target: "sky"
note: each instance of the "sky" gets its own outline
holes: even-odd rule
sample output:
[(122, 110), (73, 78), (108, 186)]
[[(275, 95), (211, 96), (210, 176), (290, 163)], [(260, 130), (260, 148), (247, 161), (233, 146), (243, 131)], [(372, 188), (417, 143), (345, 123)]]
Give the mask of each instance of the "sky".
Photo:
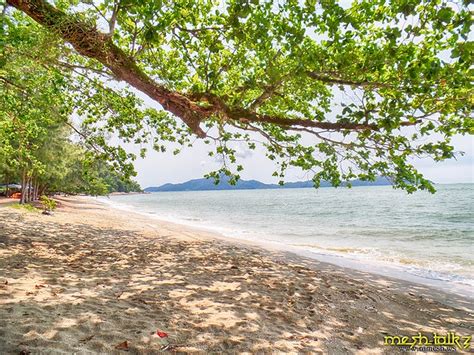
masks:
[[(180, 154), (175, 156), (171, 153), (161, 153), (150, 151), (145, 159), (137, 159), (135, 166), (138, 175), (136, 179), (143, 188), (150, 186), (157, 186), (167, 183), (176, 183), (203, 177), (203, 175), (219, 167), (218, 163), (212, 158), (207, 155), (209, 147), (198, 141), (192, 148), (185, 148)], [(415, 166), (428, 178), (436, 183), (474, 183), (474, 138), (470, 136), (460, 136), (453, 139), (455, 150), (465, 152), (464, 156), (444, 162), (435, 162), (428, 160), (415, 161)], [(274, 163), (268, 160), (261, 151), (250, 152), (242, 150), (239, 158), (245, 169), (241, 175), (243, 179), (253, 179), (269, 183), (278, 181), (271, 176), (274, 169)], [(309, 174), (293, 169), (288, 172), (287, 181), (306, 180), (312, 178)], [(129, 151), (138, 153), (138, 148), (128, 144), (125, 148)]]

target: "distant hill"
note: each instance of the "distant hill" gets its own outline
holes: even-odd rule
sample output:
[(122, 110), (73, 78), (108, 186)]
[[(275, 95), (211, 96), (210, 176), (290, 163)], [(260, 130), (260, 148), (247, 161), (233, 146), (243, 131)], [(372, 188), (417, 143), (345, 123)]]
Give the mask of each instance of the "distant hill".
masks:
[[(295, 182), (289, 182), (282, 186), (275, 184), (268, 184), (253, 180), (239, 180), (236, 185), (229, 185), (227, 178), (222, 178), (219, 184), (215, 185), (213, 179), (200, 178), (202, 179), (195, 179), (182, 183), (174, 184), (168, 183), (158, 187), (149, 187), (145, 188), (144, 192), (155, 192), (178, 191), (193, 191), (216, 190), (238, 190), (261, 189), (301, 188), (312, 188), (313, 184), (312, 180)], [(373, 182), (355, 180), (351, 181), (353, 186), (375, 186), (390, 185), (390, 183), (385, 177), (379, 177)], [(320, 187), (331, 187), (332, 185), (328, 182), (322, 182)]]

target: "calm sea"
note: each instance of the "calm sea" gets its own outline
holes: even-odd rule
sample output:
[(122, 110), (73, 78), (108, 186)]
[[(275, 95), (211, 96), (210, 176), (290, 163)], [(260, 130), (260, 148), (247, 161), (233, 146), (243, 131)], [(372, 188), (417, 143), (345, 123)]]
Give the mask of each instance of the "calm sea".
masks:
[(437, 185), (437, 194), (421, 192), (410, 195), (387, 186), (373, 187), (341, 188), (262, 190), (172, 192), (110, 197), (109, 203), (122, 208), (148, 214), (156, 218), (213, 230), (230, 237), (262, 242), (302, 251), (317, 258), (324, 257), (338, 261), (349, 261), (354, 264), (387, 267), (423, 279), (462, 285), (474, 290), (474, 184), (457, 184), (453, 185)]

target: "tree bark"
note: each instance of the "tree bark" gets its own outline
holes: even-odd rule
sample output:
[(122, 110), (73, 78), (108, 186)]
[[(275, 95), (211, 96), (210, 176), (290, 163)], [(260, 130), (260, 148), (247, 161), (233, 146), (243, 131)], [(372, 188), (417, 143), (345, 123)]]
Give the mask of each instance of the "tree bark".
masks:
[(36, 179), (34, 187), (34, 199), (35, 201), (38, 200), (38, 196), (39, 182), (36, 180), (38, 179)]
[(38, 195), (40, 196), (44, 195), (45, 192), (47, 187), (46, 185), (40, 185), (39, 187), (39, 191)]
[(31, 202), (32, 200), (32, 179), (33, 179), (30, 175), (28, 183), (28, 202)]
[(8, 199), (9, 195), (9, 188), (10, 180), (10, 176), (7, 172), (6, 179), (6, 186), (5, 195)]
[(21, 184), (21, 193), (20, 204), (24, 204), (26, 200), (26, 190), (27, 178), (26, 169), (23, 169), (22, 173)]

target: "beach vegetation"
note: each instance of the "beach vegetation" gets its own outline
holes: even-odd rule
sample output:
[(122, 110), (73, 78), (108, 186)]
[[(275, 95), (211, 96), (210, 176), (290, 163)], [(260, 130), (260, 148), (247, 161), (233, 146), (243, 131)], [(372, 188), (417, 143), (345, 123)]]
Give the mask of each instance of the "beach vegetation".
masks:
[(33, 205), (29, 203), (25, 203), (23, 204), (14, 204), (10, 205), (10, 207), (16, 209), (25, 210), (29, 212), (32, 212), (37, 213), (41, 211)]
[(46, 196), (47, 195), (43, 195), (40, 197), (40, 201), (42, 205), (44, 211), (50, 212), (55, 210), (57, 206), (57, 202), (53, 199)]

